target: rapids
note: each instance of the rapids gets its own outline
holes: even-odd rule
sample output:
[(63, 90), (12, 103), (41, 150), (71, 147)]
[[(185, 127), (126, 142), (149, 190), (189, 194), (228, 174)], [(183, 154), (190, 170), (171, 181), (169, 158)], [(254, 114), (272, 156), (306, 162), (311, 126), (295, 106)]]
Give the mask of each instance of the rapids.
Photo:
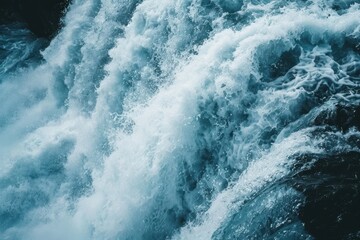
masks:
[(360, 239), (360, 0), (168, 0), (73, 0), (62, 20), (63, 29), (49, 42), (35, 36), (21, 24), (0, 25), (0, 238), (5, 240), (171, 239), (175, 240), (240, 239)]

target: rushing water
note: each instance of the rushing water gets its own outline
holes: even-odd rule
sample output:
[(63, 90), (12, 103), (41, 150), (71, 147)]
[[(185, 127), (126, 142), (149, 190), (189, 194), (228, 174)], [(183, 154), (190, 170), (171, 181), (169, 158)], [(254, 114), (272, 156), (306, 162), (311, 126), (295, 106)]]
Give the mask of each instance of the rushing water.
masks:
[(278, 0), (74, 0), (64, 18), (64, 27), (45, 49), (46, 42), (35, 37), (21, 25), (0, 26), (0, 160), (0, 239), (49, 240), (76, 239), (200, 239), (360, 239), (360, 0), (294, 0), (290, 1)]

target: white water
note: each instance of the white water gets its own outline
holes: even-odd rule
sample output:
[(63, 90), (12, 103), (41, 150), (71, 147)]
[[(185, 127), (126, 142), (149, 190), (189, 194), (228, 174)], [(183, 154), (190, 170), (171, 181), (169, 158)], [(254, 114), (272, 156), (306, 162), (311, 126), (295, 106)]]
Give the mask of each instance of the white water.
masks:
[[(290, 172), (294, 155), (308, 152), (321, 154), (320, 139), (311, 140), (311, 127), (302, 126), (300, 121), (309, 121), (298, 111), (307, 98), (307, 87), (316, 74), (323, 74), (342, 85), (352, 85), (346, 78), (339, 80), (329, 67), (315, 68), (312, 60), (317, 56), (324, 56), (331, 43), (340, 46), (346, 37), (359, 37), (360, 31), (359, 4), (354, 4), (340, 15), (321, 1), (311, 3), (293, 2), (286, 4), (279, 1), (202, 1), (194, 0), (154, 1), (74, 0), (64, 20), (65, 27), (42, 53), (45, 61), (33, 67), (20, 68), (15, 72), (3, 74), (0, 87), (1, 110), (0, 152), (2, 167), (0, 173), (0, 216), (5, 220), (0, 229), (0, 239), (209, 239), (251, 197), (269, 184), (282, 178)], [(277, 81), (260, 86), (270, 65), (283, 53), (299, 45), (303, 47), (298, 65), (294, 67), (295, 77), (279, 87)], [(319, 112), (332, 104), (313, 107), (312, 112)], [(241, 21), (233, 19), (229, 12), (237, 12)], [(277, 128), (275, 136), (265, 135)], [(306, 74), (300, 73), (302, 68), (306, 69)], [(255, 90), (251, 90), (255, 80)]]

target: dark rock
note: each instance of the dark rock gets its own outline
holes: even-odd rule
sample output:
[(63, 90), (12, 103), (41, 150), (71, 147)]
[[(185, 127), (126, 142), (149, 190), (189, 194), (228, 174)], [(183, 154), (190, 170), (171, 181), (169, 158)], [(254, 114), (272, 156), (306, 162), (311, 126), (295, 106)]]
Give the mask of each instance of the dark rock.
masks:
[(358, 239), (360, 226), (360, 210), (359, 206), (360, 200), (360, 181), (359, 177), (360, 173), (360, 153), (356, 151), (350, 151), (331, 155), (323, 155), (311, 154), (302, 156), (298, 159), (298, 163), (303, 166), (315, 160), (315, 163), (308, 168), (302, 170), (292, 178), (293, 186), (298, 190), (303, 193), (306, 199), (304, 205), (300, 208), (299, 217), (303, 222), (306, 230), (316, 239), (324, 240), (335, 239)]
[(42, 37), (50, 39), (56, 34), (59, 29), (61, 25), (61, 18), (64, 14), (66, 8), (69, 4), (69, 0), (2, 0), (0, 4), (0, 23), (18, 22), (22, 22), (26, 23), (29, 29), (35, 34), (39, 37)]
[(18, 20), (22, 19), (21, 18), (20, 14), (19, 16), (19, 11), (17, 10), (16, 5), (13, 0), (1, 0), (0, 3), (0, 24), (4, 24)]
[(360, 129), (360, 106), (356, 105), (352, 105), (348, 104), (348, 105), (341, 103), (337, 103), (333, 111), (329, 112), (330, 111), (324, 111), (319, 114), (314, 120), (314, 124), (318, 126), (323, 125), (327, 125), (334, 126), (340, 130), (343, 131), (347, 131), (351, 128), (354, 127), (358, 129)]

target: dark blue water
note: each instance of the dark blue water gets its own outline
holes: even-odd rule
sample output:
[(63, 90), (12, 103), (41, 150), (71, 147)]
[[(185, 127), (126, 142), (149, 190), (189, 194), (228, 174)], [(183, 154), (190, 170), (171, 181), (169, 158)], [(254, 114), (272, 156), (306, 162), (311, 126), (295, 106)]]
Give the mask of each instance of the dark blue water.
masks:
[(360, 239), (360, 2), (355, 0), (337, 1), (224, 0), (122, 1), (100, 0), (74, 0), (63, 20), (64, 26), (50, 43), (35, 36), (22, 24), (0, 25), (0, 239), (48, 240), (73, 239), (205, 239), (282, 239)]

